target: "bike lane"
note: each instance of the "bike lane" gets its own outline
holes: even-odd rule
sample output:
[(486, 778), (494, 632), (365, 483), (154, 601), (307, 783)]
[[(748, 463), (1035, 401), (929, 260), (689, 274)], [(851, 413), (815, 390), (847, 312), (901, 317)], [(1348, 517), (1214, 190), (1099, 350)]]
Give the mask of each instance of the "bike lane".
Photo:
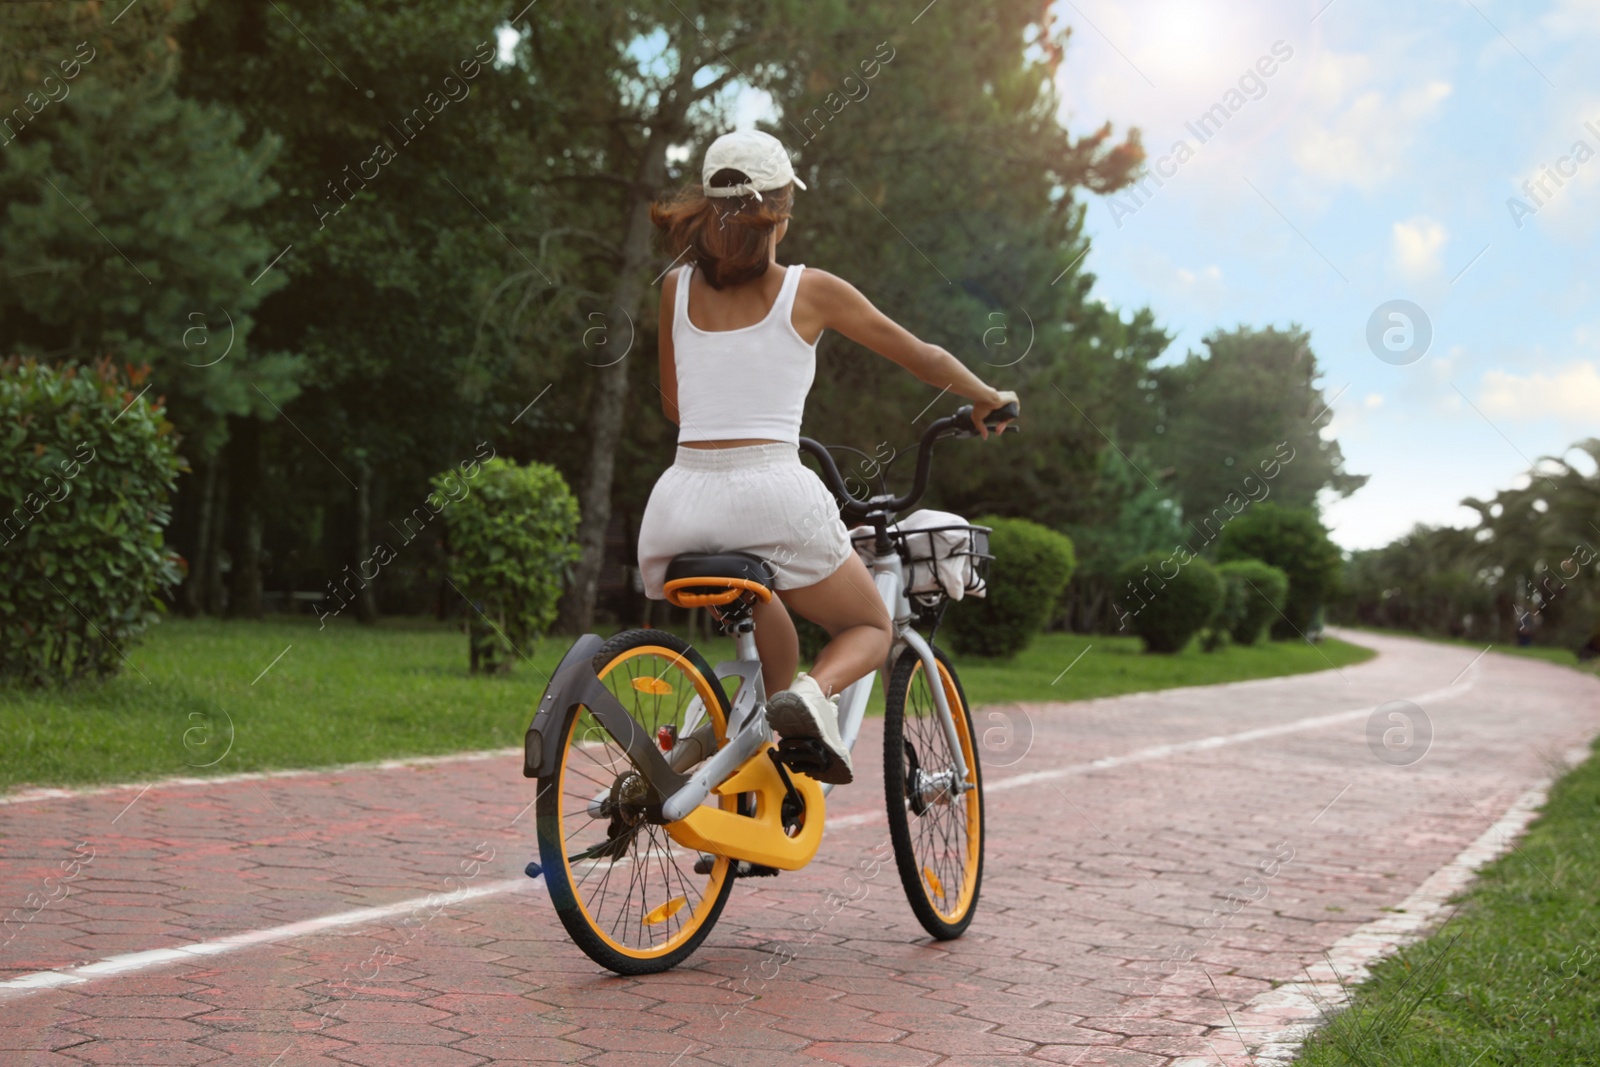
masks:
[[(1073, 1064), (1166, 1064), (1192, 1057), (1237, 1064), (1285, 1025), (1284, 1011), (1257, 1012), (1276, 984), (1293, 982), (1329, 948), (1363, 936), (1475, 841), (1548, 771), (1546, 763), (1600, 732), (1594, 679), (1539, 663), (1401, 639), (1361, 636), (1384, 653), (1369, 664), (1309, 676), (1047, 706), (979, 706), (974, 727), (985, 743), (988, 850), (979, 916), (958, 942), (933, 943), (910, 916), (888, 849), (876, 720), (863, 731), (857, 783), (834, 792), (823, 852), (808, 870), (738, 884), (719, 925), (690, 963), (669, 974), (628, 980), (603, 973), (566, 940), (538, 883), (519, 874), (533, 854), (531, 789), (514, 754), (62, 796), (0, 806), (0, 901), (13, 909), (0, 950), (0, 1048), (7, 1063), (446, 1064), (566, 1062), (647, 1064), (788, 1063), (978, 1064), (1002, 1058)], [(1399, 745), (1388, 701), (1410, 699), (1432, 727), (1425, 746), (1418, 716)]]

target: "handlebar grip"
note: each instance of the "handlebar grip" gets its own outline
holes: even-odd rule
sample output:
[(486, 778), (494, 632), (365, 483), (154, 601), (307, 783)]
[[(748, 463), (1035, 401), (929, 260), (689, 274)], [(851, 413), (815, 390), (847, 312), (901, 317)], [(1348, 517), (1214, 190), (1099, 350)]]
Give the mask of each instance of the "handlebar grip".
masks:
[(1012, 401), (989, 413), (984, 420), (986, 426), (993, 429), (999, 422), (1013, 420), (1019, 417), (1019, 406), (1016, 401)]
[[(977, 434), (972, 421), (972, 404), (966, 404), (957, 409), (949, 419), (949, 424), (957, 435), (964, 436)], [(1000, 423), (1017, 419), (1019, 415), (1019, 404), (1014, 400), (990, 412), (984, 419), (985, 426), (994, 431)], [(1018, 432), (1020, 428), (1013, 424), (1006, 427), (1005, 432)]]

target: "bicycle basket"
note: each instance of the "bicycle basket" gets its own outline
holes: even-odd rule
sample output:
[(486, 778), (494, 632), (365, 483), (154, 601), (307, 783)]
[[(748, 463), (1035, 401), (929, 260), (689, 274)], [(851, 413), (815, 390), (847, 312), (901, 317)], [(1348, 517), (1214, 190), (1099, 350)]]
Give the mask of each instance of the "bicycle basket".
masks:
[[(906, 593), (924, 604), (944, 598), (960, 599), (968, 595), (986, 595), (988, 563), (993, 557), (988, 550), (990, 527), (962, 523), (906, 529), (898, 526), (890, 527), (888, 532), (905, 566)], [(870, 551), (873, 536), (870, 531), (852, 537), (857, 545)]]

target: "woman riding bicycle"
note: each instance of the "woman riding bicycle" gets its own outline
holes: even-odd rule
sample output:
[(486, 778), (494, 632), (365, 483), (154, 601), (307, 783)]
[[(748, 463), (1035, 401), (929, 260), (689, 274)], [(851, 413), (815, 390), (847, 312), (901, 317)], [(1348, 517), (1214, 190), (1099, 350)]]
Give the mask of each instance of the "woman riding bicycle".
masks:
[[(815, 347), (823, 331), (830, 328), (902, 366), (923, 382), (972, 400), (974, 429), (987, 438), (984, 417), (1017, 397), (988, 386), (944, 349), (921, 341), (875, 308), (853, 285), (827, 272), (777, 264), (776, 249), (788, 231), (795, 185), (804, 190), (780, 141), (764, 132), (740, 131), (717, 138), (705, 152), (701, 183), (686, 188), (650, 212), (674, 260), (688, 260), (664, 281), (660, 311), (659, 352), (663, 412), (679, 427), (677, 456), (652, 490), (639, 531), (639, 562), (647, 597), (663, 600), (666, 568), (679, 553), (744, 550), (764, 558), (775, 575), (775, 599), (755, 604), (756, 636), (772, 729), (782, 737), (819, 738), (832, 758), (817, 779), (842, 785), (853, 779), (853, 768), (837, 724), (837, 693), (883, 664), (892, 643), (892, 623), (865, 564), (856, 556), (834, 500), (819, 478), (800, 462), (797, 449), (804, 402), (815, 377)], [(831, 637), (808, 673), (798, 673), (799, 642), (788, 608), (824, 628)]]

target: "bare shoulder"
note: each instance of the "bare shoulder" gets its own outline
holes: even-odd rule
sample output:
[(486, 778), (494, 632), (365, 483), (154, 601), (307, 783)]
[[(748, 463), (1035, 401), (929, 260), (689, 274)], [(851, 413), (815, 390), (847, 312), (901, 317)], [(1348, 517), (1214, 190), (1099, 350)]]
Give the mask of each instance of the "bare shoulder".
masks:
[(859, 295), (859, 291), (849, 282), (825, 270), (817, 268), (807, 267), (801, 275), (798, 292), (804, 290), (809, 298), (827, 301)]
[[(850, 282), (826, 270), (808, 267), (802, 273), (796, 292), (796, 324), (798, 329), (803, 318), (808, 325), (815, 323), (818, 331), (825, 326), (834, 327), (841, 318), (859, 313), (869, 303), (863, 294)], [(808, 329), (801, 328), (802, 334), (809, 336)]]

